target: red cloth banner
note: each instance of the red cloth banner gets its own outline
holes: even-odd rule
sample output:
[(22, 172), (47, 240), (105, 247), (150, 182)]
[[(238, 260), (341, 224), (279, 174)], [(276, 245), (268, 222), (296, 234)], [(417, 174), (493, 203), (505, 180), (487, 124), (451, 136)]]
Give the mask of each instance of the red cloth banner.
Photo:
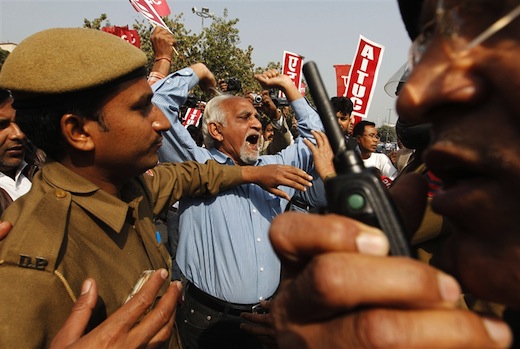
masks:
[(128, 28), (128, 26), (123, 27), (115, 26), (111, 26), (109, 27), (105, 27), (101, 29), (102, 31), (118, 36), (124, 40), (137, 47), (138, 48), (140, 48), (140, 38), (137, 30), (133, 30)]
[(156, 25), (160, 26), (166, 29), (171, 33), (171, 31), (166, 25), (158, 13), (154, 4), (154, 1), (159, 2), (160, 0), (129, 0), (132, 5), (136, 11), (140, 13), (147, 19), (155, 26)]
[[(301, 91), (301, 83), (302, 69), (303, 61), (304, 57), (297, 54), (286, 51), (284, 51), (283, 56), (283, 62), (282, 73), (289, 76), (297, 88)], [(281, 98), (285, 98), (285, 96), (280, 90), (279, 97)]]
[(341, 96), (345, 97), (348, 84), (351, 65), (348, 65), (345, 64), (341, 65), (334, 65), (335, 70), (336, 74), (337, 89), (337, 93), (336, 96)]
[(201, 110), (197, 108), (188, 108), (185, 115), (184, 119), (183, 124), (186, 127), (190, 125), (193, 125), (198, 126), (199, 123), (201, 119), (202, 114), (202, 110)]
[(155, 9), (159, 16), (164, 17), (168, 16), (171, 12), (166, 0), (148, 0)]
[(367, 118), (372, 96), (374, 92), (378, 74), (384, 51), (384, 46), (378, 44), (369, 40), (361, 35), (354, 61), (351, 68), (349, 80), (346, 93), (347, 97), (351, 99), (354, 105), (354, 110), (352, 114), (363, 118)]

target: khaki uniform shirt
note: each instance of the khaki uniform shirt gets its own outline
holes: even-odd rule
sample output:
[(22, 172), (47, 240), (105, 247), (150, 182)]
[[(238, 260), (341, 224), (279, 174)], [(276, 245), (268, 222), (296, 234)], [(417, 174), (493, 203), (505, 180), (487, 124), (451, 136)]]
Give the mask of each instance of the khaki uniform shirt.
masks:
[[(14, 227), (6, 239), (0, 242), (0, 348), (47, 348), (69, 314), (73, 304), (79, 295), (83, 281), (88, 277), (94, 278), (98, 286), (99, 301), (89, 325), (90, 329), (98, 324), (122, 305), (144, 270), (163, 268), (170, 270), (171, 260), (166, 249), (156, 238), (156, 232), (152, 218), (184, 195), (216, 194), (218, 191), (241, 183), (240, 166), (221, 166), (210, 160), (207, 166), (193, 162), (178, 164), (162, 164), (141, 177), (130, 180), (122, 189), (122, 200), (105, 192), (92, 183), (56, 162), (49, 163), (35, 176), (31, 192), (15, 201), (6, 211), (2, 219), (13, 223)], [(160, 291), (164, 292), (169, 282)]]

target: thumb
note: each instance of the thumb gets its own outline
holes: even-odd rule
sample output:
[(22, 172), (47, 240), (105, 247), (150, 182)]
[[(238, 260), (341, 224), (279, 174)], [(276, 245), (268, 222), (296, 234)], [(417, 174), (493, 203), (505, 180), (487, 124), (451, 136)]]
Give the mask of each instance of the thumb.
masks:
[(80, 297), (78, 298), (73, 307), (69, 316), (51, 344), (51, 349), (58, 349), (65, 348), (79, 340), (79, 338), (83, 335), (97, 301), (97, 287), (94, 279), (88, 278), (83, 283)]
[(10, 231), (12, 227), (11, 223), (10, 223), (6, 221), (0, 221), (0, 240), (1, 240), (7, 236), (7, 235)]

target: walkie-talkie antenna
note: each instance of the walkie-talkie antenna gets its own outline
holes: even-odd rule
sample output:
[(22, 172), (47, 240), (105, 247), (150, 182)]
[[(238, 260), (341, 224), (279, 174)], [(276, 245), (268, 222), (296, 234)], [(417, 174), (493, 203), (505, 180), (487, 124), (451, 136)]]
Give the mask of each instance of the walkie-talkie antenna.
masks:
[(346, 143), (315, 62), (304, 63), (303, 70), (311, 94), (325, 129), (328, 138), (334, 153), (334, 163), (337, 174), (335, 178), (330, 179), (325, 182), (329, 211), (347, 216), (373, 226), (379, 227), (387, 235), (390, 246), (391, 255), (411, 256), (412, 254), (405, 236), (405, 230), (399, 215), (385, 187), (378, 176), (370, 169), (365, 168), (364, 164), (359, 155), (353, 151), (346, 148)]
[(344, 173), (345, 171), (354, 172), (361, 172), (364, 166), (358, 154), (351, 150), (347, 149), (345, 138), (342, 131), (338, 126), (337, 118), (331, 103), (315, 62), (311, 61), (303, 65), (302, 68), (314, 102), (323, 124), (334, 154), (334, 164), (338, 173)]

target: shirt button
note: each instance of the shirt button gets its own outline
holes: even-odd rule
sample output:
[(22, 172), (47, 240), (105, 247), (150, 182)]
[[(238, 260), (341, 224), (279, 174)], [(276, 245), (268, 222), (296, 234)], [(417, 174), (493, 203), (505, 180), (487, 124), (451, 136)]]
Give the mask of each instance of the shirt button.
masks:
[(258, 211), (255, 209), (252, 210), (254, 214), (255, 213)]
[(65, 198), (67, 194), (66, 193), (64, 190), (60, 189), (56, 189), (55, 192), (55, 196), (58, 198)]
[(261, 242), (261, 238), (257, 238), (256, 240), (257, 242)]
[(264, 271), (264, 267), (260, 267), (260, 271), (263, 272)]
[(259, 299), (259, 301), (261, 301), (265, 298), (264, 297), (260, 296)]

